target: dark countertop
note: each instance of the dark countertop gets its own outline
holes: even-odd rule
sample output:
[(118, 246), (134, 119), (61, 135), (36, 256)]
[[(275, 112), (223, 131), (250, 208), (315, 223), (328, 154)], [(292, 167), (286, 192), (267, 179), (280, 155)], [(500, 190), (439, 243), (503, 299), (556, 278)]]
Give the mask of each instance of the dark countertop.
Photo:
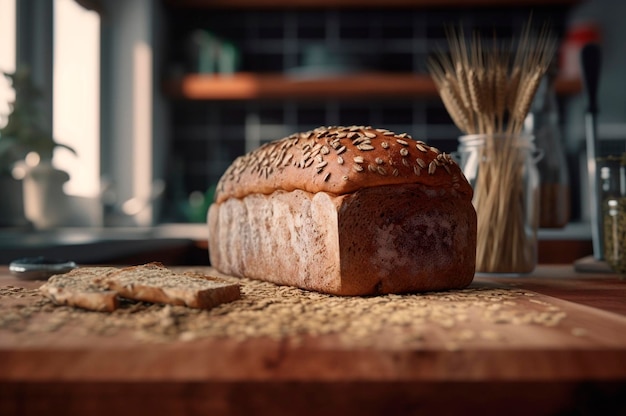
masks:
[(204, 246), (198, 247), (198, 242), (206, 240), (207, 228), (204, 224), (167, 224), (153, 227), (81, 228), (63, 228), (46, 230), (24, 229), (0, 229), (0, 264), (7, 264), (13, 260), (23, 257), (42, 256), (53, 258), (69, 259), (81, 264), (102, 264), (111, 263), (120, 264), (125, 262), (136, 263), (144, 261), (161, 261), (165, 263), (179, 262), (177, 257), (185, 251), (197, 249), (205, 250)]

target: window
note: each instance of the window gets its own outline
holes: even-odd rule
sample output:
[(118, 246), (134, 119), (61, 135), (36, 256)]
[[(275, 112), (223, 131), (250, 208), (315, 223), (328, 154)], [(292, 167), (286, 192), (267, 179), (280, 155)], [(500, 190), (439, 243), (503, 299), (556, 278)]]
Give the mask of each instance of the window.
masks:
[(70, 173), (70, 180), (65, 186), (65, 192), (70, 195), (85, 197), (96, 197), (100, 191), (100, 141), (99, 137), (100, 123), (100, 97), (99, 93), (100, 75), (100, 16), (95, 12), (84, 9), (75, 0), (55, 0), (54, 8), (53, 91), (53, 135), (57, 141), (75, 148), (77, 156), (64, 149), (56, 149), (54, 162), (57, 167)]
[[(15, 70), (16, 46), (16, 0), (0, 0), (0, 72), (12, 72)], [(14, 93), (9, 82), (4, 76), (0, 76), (0, 127), (5, 126), (10, 109), (9, 104), (14, 98)]]

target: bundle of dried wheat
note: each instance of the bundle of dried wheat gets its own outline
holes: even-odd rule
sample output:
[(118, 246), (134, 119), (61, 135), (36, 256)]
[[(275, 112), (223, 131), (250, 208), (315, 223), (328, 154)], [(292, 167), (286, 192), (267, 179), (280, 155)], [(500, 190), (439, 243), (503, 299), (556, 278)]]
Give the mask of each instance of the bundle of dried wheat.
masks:
[(492, 46), (488, 48), (477, 34), (468, 40), (461, 30), (450, 29), (448, 33), (450, 53), (439, 52), (429, 63), (429, 69), (443, 102), (453, 121), (461, 131), (467, 134), (484, 134), (484, 141), (480, 149), (478, 172), (474, 185), (474, 203), (478, 217), (477, 272), (507, 272), (522, 273), (532, 271), (535, 265), (536, 253), (536, 227), (538, 212), (538, 203), (528, 204), (528, 198), (539, 198), (534, 195), (528, 197), (524, 179), (528, 148), (520, 148), (519, 135), (540, 82), (556, 52), (557, 40), (546, 26), (537, 34), (531, 28), (530, 22), (524, 29), (514, 53), (494, 38)]
[(538, 86), (556, 51), (558, 41), (546, 26), (536, 35), (528, 24), (524, 29), (514, 55), (509, 52), (514, 48), (508, 48), (494, 39), (492, 48), (488, 49), (476, 33), (469, 41), (461, 30), (449, 29), (448, 36), (450, 50), (449, 54), (441, 52), (429, 60), (429, 69), (446, 109), (459, 129), (467, 134), (493, 134), (500, 133), (515, 134), (520, 132)]

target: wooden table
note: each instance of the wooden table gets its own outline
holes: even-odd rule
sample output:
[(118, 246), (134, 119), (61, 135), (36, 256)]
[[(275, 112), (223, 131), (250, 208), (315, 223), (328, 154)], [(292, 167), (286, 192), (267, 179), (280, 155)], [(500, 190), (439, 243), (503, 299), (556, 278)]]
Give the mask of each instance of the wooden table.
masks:
[[(498, 288), (515, 292), (519, 298), (509, 304), (521, 313), (547, 307), (564, 314), (556, 325), (520, 324), (488, 322), (470, 317), (466, 325), (477, 334), (506, 334), (497, 343), (487, 335), (466, 343), (451, 342), (463, 330), (457, 322), (453, 332), (427, 322), (422, 327), (424, 338), (416, 344), (399, 345), (379, 334), (375, 346), (345, 346), (334, 335), (308, 336), (295, 343), (290, 339), (251, 338), (243, 340), (206, 337), (188, 341), (149, 343), (138, 341), (123, 333), (106, 336), (85, 334), (76, 326), (26, 339), (0, 327), (0, 415), (81, 415), (164, 414), (170, 415), (279, 414), (428, 414), (566, 415), (573, 414), (626, 415), (626, 282), (611, 274), (578, 274), (569, 266), (540, 266), (532, 275), (524, 277), (476, 277), (472, 288)], [(36, 287), (40, 282), (22, 282), (9, 275), (6, 268), (0, 268), (0, 286)], [(8, 300), (0, 297), (0, 314), (7, 311)]]

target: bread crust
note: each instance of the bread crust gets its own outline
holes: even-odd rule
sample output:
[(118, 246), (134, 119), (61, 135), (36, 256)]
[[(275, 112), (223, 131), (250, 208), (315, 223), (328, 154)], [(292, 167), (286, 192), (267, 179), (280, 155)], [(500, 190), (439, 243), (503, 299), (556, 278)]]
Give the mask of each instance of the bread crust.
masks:
[(295, 134), (283, 139), (268, 143), (251, 152), (236, 159), (226, 171), (218, 183), (216, 191), (216, 202), (220, 203), (230, 198), (241, 198), (254, 193), (269, 194), (277, 190), (291, 191), (299, 189), (312, 193), (324, 192), (336, 195), (344, 195), (366, 187), (373, 187), (386, 185), (416, 183), (438, 188), (451, 188), (471, 199), (473, 191), (459, 167), (450, 156), (423, 142), (414, 140), (407, 133), (397, 134), (385, 129), (375, 129), (370, 126), (351, 126), (347, 127), (321, 127), (311, 131)]

